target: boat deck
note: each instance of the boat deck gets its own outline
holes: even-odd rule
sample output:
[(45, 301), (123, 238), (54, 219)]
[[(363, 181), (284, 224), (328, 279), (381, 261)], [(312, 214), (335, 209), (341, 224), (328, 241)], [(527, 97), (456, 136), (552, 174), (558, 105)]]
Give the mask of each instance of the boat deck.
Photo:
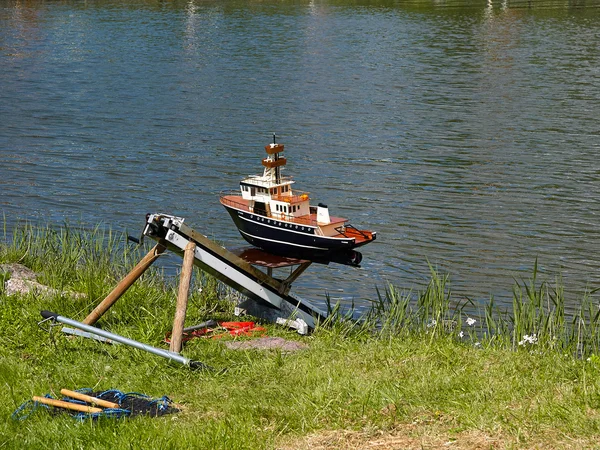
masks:
[[(354, 239), (355, 246), (360, 246), (373, 241), (376, 237), (375, 233), (365, 230), (359, 230), (354, 227), (347, 224), (347, 219), (339, 217), (330, 216), (330, 224), (319, 226), (316, 213), (302, 216), (280, 215), (275, 216), (273, 215), (267, 216), (274, 220), (316, 227), (322, 230), (326, 236), (341, 239)], [(250, 201), (242, 198), (240, 195), (231, 194), (229, 195), (221, 195), (220, 200), (223, 205), (232, 207), (243, 211), (252, 212), (249, 207)], [(343, 229), (343, 233), (338, 231)]]
[[(317, 214), (311, 214), (300, 216), (283, 215), (283, 219), (281, 214), (267, 216), (273, 219), (293, 223), (318, 227)], [(237, 195), (222, 195), (220, 198), (221, 203), (244, 211), (250, 212), (249, 201)], [(339, 217), (330, 216), (330, 225), (340, 226), (347, 222), (347, 219)]]
[(370, 231), (364, 230), (359, 230), (353, 227), (346, 227), (344, 233), (340, 233), (331, 237), (342, 238), (354, 238), (356, 246), (360, 246), (372, 241), (376, 238), (376, 234)]

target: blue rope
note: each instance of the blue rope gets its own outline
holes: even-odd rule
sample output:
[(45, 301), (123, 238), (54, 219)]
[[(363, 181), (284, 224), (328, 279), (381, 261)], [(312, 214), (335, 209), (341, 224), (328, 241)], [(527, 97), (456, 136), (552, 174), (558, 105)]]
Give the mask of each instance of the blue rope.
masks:
[[(135, 392), (124, 393), (115, 389), (104, 391), (97, 395), (98, 399), (108, 396), (115, 398), (117, 403), (121, 405), (128, 399), (136, 399), (134, 398), (148, 399), (150, 405), (156, 405), (159, 411), (163, 411), (167, 409), (172, 402), (166, 395), (158, 399), (153, 400), (147, 395)], [(133, 413), (129, 409), (121, 408), (106, 408), (102, 412), (90, 413), (80, 412), (73, 416), (79, 421), (83, 421), (87, 419), (96, 420), (101, 417), (116, 418), (120, 418), (129, 416)], [(12, 413), (11, 418), (14, 420), (24, 420), (31, 416), (39, 407), (43, 407), (47, 410), (51, 410), (48, 405), (30, 400), (28, 400), (21, 405)], [(88, 405), (86, 402), (64, 396), (61, 400), (76, 404)], [(81, 393), (88, 394), (94, 392), (89, 388), (83, 388), (76, 391)], [(44, 397), (54, 399), (49, 393)]]
[(76, 420), (83, 422), (88, 419), (97, 420), (102, 417), (113, 418), (120, 418), (129, 416), (131, 413), (128, 409), (112, 408), (106, 408), (102, 412), (92, 413), (87, 413), (81, 412), (75, 415)]
[(12, 413), (11, 418), (19, 421), (24, 420), (31, 416), (40, 406), (49, 409), (47, 405), (36, 402), (32, 400), (28, 400), (22, 404)]

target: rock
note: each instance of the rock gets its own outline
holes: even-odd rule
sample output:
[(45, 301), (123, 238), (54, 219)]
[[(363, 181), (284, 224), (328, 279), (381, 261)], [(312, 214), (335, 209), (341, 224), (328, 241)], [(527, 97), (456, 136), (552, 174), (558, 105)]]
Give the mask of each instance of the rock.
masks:
[(41, 284), (36, 281), (28, 279), (15, 278), (13, 277), (8, 280), (5, 284), (5, 291), (7, 295), (22, 294), (27, 294), (33, 291), (38, 294), (54, 295), (60, 292), (57, 290)]
[(28, 294), (32, 292), (43, 295), (65, 295), (80, 298), (84, 297), (85, 294), (68, 291), (60, 291), (37, 282), (37, 274), (22, 264), (15, 263), (11, 264), (0, 264), (0, 272), (6, 272), (10, 273), (10, 279), (6, 281), (4, 286), (5, 292), (8, 296), (17, 294), (24, 295)]
[(11, 278), (16, 278), (24, 280), (37, 280), (37, 274), (30, 269), (23, 265), (16, 263), (11, 264), (0, 264), (0, 272), (7, 272), (11, 274)]

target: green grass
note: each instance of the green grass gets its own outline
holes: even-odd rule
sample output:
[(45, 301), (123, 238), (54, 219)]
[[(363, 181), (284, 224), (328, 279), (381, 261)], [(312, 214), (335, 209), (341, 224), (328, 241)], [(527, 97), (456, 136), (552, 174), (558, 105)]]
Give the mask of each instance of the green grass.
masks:
[[(536, 266), (530, 281), (515, 281), (513, 310), (500, 312), (492, 303), (481, 306), (482, 314), (468, 314), (477, 321), (470, 327), (465, 311), (475, 305), (454, 302), (448, 276), (440, 276), (432, 267), (429, 288), (416, 293), (388, 286), (381, 292), (370, 314), (358, 323), (334, 305), (331, 317), (306, 338), (276, 326), (266, 325), (269, 335), (304, 341), (310, 349), (288, 354), (277, 351), (228, 351), (222, 340), (196, 339), (187, 343), (182, 354), (219, 369), (213, 372), (195, 371), (126, 346), (111, 346), (80, 338), (67, 338), (59, 332), (50, 334), (37, 327), (42, 308), (81, 321), (146, 252), (126, 245), (124, 237), (98, 226), (95, 230), (19, 227), (9, 241), (0, 246), (0, 263), (19, 261), (42, 274), (40, 281), (58, 289), (85, 293), (84, 297), (30, 295), (9, 297), (0, 290), (0, 417), (0, 448), (306, 448), (316, 443), (328, 448), (367, 448), (370, 441), (392, 439), (398, 448), (421, 448), (413, 442), (430, 443), (430, 449), (451, 441), (456, 448), (506, 448), (595, 448), (600, 425), (600, 363), (596, 324), (598, 319), (592, 291), (585, 295), (574, 318), (566, 315), (561, 286), (539, 282)], [(183, 408), (180, 413), (159, 418), (104, 419), (79, 423), (69, 416), (53, 416), (40, 409), (22, 422), (9, 419), (14, 410), (33, 396), (84, 387), (139, 392), (156, 397), (167, 395)], [(151, 269), (97, 322), (99, 327), (156, 346), (165, 346), (162, 340), (172, 326), (177, 286), (159, 270)], [(197, 323), (209, 318), (233, 319), (229, 290), (196, 271), (186, 323)], [(535, 334), (535, 343), (518, 343)]]

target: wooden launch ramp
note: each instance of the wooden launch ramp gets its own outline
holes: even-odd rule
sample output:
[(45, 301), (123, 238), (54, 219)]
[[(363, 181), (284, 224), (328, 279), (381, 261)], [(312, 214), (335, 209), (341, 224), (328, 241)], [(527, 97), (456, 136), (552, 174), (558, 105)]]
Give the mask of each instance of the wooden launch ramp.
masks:
[[(310, 261), (272, 255), (254, 247), (231, 251), (224, 248), (184, 223), (184, 218), (159, 213), (147, 215), (142, 237), (147, 236), (157, 241), (156, 245), (98, 306), (90, 313), (83, 323), (93, 325), (166, 249), (183, 257), (183, 263), (171, 342), (171, 351), (179, 352), (181, 348), (181, 340), (185, 318), (190, 281), (193, 265), (210, 274), (249, 299), (238, 306), (255, 316), (282, 323), (286, 323), (304, 334), (310, 328), (314, 328), (317, 318), (325, 318), (327, 314), (311, 303), (290, 292), (291, 284), (311, 265)], [(273, 277), (273, 269), (292, 267), (291, 273), (284, 279)], [(258, 267), (266, 268), (266, 272), (262, 271)]]

